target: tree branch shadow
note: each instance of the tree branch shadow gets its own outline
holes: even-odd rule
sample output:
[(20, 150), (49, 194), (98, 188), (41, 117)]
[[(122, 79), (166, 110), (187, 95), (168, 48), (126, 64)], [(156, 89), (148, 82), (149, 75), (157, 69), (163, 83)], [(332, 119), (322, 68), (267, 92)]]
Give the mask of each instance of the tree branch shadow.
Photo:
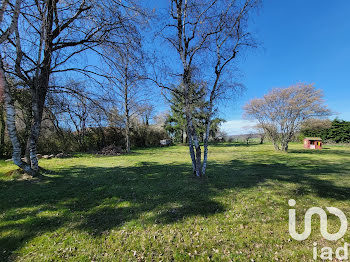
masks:
[[(45, 232), (53, 232), (59, 228), (64, 227), (81, 230), (94, 235), (100, 235), (109, 230), (120, 227), (129, 222), (140, 221), (144, 224), (167, 224), (198, 216), (207, 217), (223, 212), (228, 208), (224, 204), (214, 199), (221, 194), (225, 194), (225, 190), (250, 188), (262, 185), (265, 181), (272, 180), (296, 184), (300, 188), (299, 192), (285, 192), (292, 197), (307, 193), (311, 190), (320, 197), (344, 200), (350, 198), (350, 192), (349, 187), (336, 186), (332, 181), (320, 179), (317, 175), (321, 173), (341, 175), (344, 171), (344, 167), (340, 164), (329, 165), (325, 162), (319, 163), (317, 167), (313, 165), (298, 167), (279, 163), (277, 158), (266, 164), (237, 160), (223, 163), (210, 162), (208, 168), (208, 178), (201, 180), (195, 180), (189, 175), (190, 165), (173, 163), (169, 165), (165, 165), (154, 162), (139, 162), (136, 166), (124, 167), (98, 167), (76, 166), (68, 168), (63, 168), (53, 173), (40, 183), (31, 183), (24, 181), (0, 181), (0, 214), (5, 214), (0, 217), (0, 260), (12, 260), (11, 254), (22, 247), (28, 241)], [(55, 216), (40, 216), (44, 211)]]

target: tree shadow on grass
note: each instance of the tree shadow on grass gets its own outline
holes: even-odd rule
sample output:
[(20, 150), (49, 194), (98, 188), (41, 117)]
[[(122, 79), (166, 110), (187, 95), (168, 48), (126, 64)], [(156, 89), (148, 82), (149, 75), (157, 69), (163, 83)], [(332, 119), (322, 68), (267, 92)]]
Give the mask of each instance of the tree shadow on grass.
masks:
[[(53, 232), (59, 228), (65, 227), (85, 231), (97, 236), (107, 230), (118, 227), (133, 220), (142, 219), (144, 223), (172, 223), (190, 216), (209, 216), (218, 212), (223, 212), (225, 208), (222, 204), (211, 199), (212, 195), (209, 182), (196, 180), (187, 175), (190, 165), (161, 165), (151, 162), (140, 162), (134, 167), (114, 167), (110, 168), (77, 166), (69, 168), (60, 169), (39, 183), (33, 183), (29, 181), (0, 181), (0, 196), (2, 200), (0, 204), (0, 261), (12, 260), (11, 253), (19, 249), (33, 238), (47, 232)], [(149, 213), (148, 218), (141, 218), (145, 213)]]
[(11, 260), (11, 253), (18, 250), (30, 240), (46, 232), (52, 232), (63, 227), (85, 231), (93, 235), (99, 235), (107, 231), (133, 221), (142, 221), (142, 224), (166, 224), (197, 216), (207, 217), (225, 211), (227, 207), (219, 201), (214, 200), (216, 196), (224, 195), (226, 189), (236, 189), (251, 188), (261, 184), (268, 180), (276, 180), (282, 182), (294, 183), (303, 188), (311, 188), (318, 196), (339, 199), (350, 199), (350, 191), (348, 187), (335, 186), (331, 181), (318, 179), (316, 175), (322, 173), (341, 174), (344, 170), (341, 165), (335, 165), (329, 166), (324, 162), (317, 167), (313, 166), (294, 167), (279, 163), (276, 159), (268, 164), (261, 164), (235, 160), (223, 163), (211, 162), (208, 168), (208, 178), (201, 180), (195, 179), (188, 175), (191, 167), (187, 165), (175, 164), (165, 165), (153, 162), (139, 162), (136, 166), (126, 167), (95, 167), (77, 166), (60, 169), (39, 183), (31, 183), (27, 181), (0, 181), (0, 196), (1, 200), (0, 209), (0, 261)]
[[(338, 183), (336, 184), (332, 181), (342, 181), (343, 178), (350, 175), (350, 168), (342, 163), (337, 164), (328, 162), (323, 160), (315, 161), (309, 161), (298, 166), (288, 164), (287, 155), (273, 155), (275, 163), (261, 163), (236, 160), (231, 160), (228, 164), (224, 165), (213, 163), (211, 165), (211, 170), (217, 170), (223, 175), (212, 174), (211, 183), (222, 190), (236, 187), (243, 188), (249, 188), (260, 185), (268, 180), (289, 183), (296, 185), (298, 190), (292, 194), (299, 195), (311, 192), (319, 197), (340, 200), (350, 200), (350, 186), (342, 186)], [(319, 176), (332, 176), (332, 178), (323, 178)], [(285, 195), (292, 192), (285, 191)], [(231, 173), (231, 177), (227, 176)]]
[(248, 147), (261, 145), (258, 143), (250, 142), (249, 144), (245, 143), (223, 143), (217, 142), (219, 143), (210, 143), (210, 147)]
[(299, 154), (318, 155), (333, 155), (345, 157), (350, 157), (350, 150), (339, 150), (327, 148), (323, 148), (322, 150), (304, 149), (297, 149), (299, 150), (293, 149), (291, 149), (287, 152), (290, 154)]

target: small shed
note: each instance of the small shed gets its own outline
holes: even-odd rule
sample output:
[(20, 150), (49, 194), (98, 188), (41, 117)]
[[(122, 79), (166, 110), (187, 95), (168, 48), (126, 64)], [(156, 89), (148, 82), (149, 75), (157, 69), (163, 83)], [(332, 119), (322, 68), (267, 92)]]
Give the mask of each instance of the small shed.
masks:
[(305, 138), (304, 139), (304, 148), (313, 149), (322, 149), (322, 139), (319, 137), (307, 137)]

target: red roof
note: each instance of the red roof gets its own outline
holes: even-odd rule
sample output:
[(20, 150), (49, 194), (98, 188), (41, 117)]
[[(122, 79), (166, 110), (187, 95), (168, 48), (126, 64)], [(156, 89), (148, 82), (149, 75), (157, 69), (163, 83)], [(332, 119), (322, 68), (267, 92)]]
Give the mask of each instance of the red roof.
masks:
[(323, 140), (319, 137), (305, 137), (304, 139), (308, 140), (317, 141), (321, 141)]

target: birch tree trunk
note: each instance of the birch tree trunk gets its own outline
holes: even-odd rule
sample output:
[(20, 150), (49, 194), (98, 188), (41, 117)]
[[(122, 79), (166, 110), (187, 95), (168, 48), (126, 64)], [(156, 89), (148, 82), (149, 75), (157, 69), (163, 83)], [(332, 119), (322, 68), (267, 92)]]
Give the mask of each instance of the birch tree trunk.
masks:
[(196, 140), (194, 140), (196, 152), (196, 177), (202, 177), (202, 171), (201, 154), (201, 149), (198, 139), (197, 135), (195, 133), (195, 136)]
[(47, 16), (45, 20), (42, 25), (46, 34), (44, 38), (41, 39), (40, 43), (43, 44), (43, 59), (40, 65), (41, 50), (39, 53), (38, 64), (36, 70), (36, 76), (34, 77), (33, 86), (31, 86), (32, 101), (32, 105), (33, 123), (31, 127), (31, 131), (29, 139), (30, 159), (32, 169), (35, 173), (39, 173), (39, 166), (37, 156), (37, 145), (39, 138), (42, 119), (43, 112), (47, 93), (48, 92), (50, 75), (51, 71), (51, 64), (53, 45), (53, 31), (54, 9), (55, 3), (51, 0), (47, 1)]
[(205, 176), (206, 172), (207, 165), (208, 151), (208, 144), (210, 132), (210, 128), (211, 122), (210, 117), (208, 117), (206, 125), (204, 140), (204, 153), (203, 160), (202, 171), (202, 175)]
[(15, 110), (14, 101), (12, 97), (10, 88), (6, 80), (4, 71), (3, 66), (3, 62), (0, 57), (0, 84), (4, 91), (4, 97), (6, 112), (6, 121), (8, 132), (13, 148), (12, 158), (14, 163), (15, 164), (27, 173), (35, 177), (36, 173), (29, 165), (21, 160), (21, 146), (19, 140), (17, 136), (16, 121), (15, 123), (16, 114)]
[(29, 166), (31, 162), (30, 161), (30, 141), (29, 136), (30, 132), (27, 137), (28, 137), (26, 145), (25, 156), (24, 155), (25, 161), (25, 162), (29, 164)]
[(29, 164), (29, 165), (31, 164), (30, 157), (30, 137), (32, 122), (31, 112), (31, 108), (28, 108), (28, 111), (25, 117), (25, 136), (27, 140), (26, 144), (25, 155), (25, 162)]
[(196, 157), (193, 146), (193, 138), (194, 132), (192, 120), (191, 115), (190, 107), (188, 99), (188, 94), (187, 96), (188, 91), (188, 87), (186, 83), (184, 83), (184, 87), (185, 97), (184, 95), (185, 101), (185, 108), (186, 124), (187, 134), (189, 150), (191, 158), (193, 171), (194, 175), (198, 174), (197, 173), (197, 166)]
[(35, 172), (39, 172), (39, 168), (37, 156), (37, 143), (39, 138), (42, 116), (42, 112), (40, 112), (39, 107), (37, 102), (33, 102), (33, 109), (32, 107), (33, 113), (33, 122), (29, 139), (29, 153), (31, 165), (31, 167)]
[[(5, 136), (5, 126), (6, 128), (5, 121), (5, 111), (4, 106), (1, 101), (0, 108), (0, 123), (1, 127), (0, 132), (0, 156), (3, 156), (4, 154)], [(1, 96), (0, 98), (1, 100)]]
[[(190, 154), (192, 162), (193, 171), (196, 177), (200, 177), (202, 176), (201, 167), (201, 150), (198, 138), (198, 136), (193, 125), (193, 117), (189, 101), (189, 83), (185, 80), (189, 77), (185, 74), (184, 81), (185, 105), (185, 111), (188, 137)], [(187, 69), (185, 72), (187, 72), (188, 73)], [(194, 150), (195, 147), (195, 152)]]
[[(188, 141), (189, 150), (190, 154), (192, 163), (193, 173), (195, 176), (196, 174), (196, 159), (194, 150), (193, 145), (192, 134), (192, 130), (190, 129), (190, 125), (187, 121), (187, 131), (188, 137), (187, 135)], [(186, 119), (187, 120), (187, 116)]]
[[(182, 65), (181, 72), (182, 83), (184, 86), (184, 93), (179, 95), (185, 98), (186, 108), (186, 117), (189, 145), (192, 162), (196, 176), (200, 177), (205, 174), (208, 154), (208, 144), (211, 122), (211, 118), (214, 114), (213, 110), (218, 97), (221, 96), (229, 90), (234, 90), (238, 84), (227, 82), (222, 78), (231, 79), (231, 74), (225, 74), (227, 66), (234, 60), (239, 49), (244, 46), (253, 48), (255, 44), (248, 31), (247, 21), (249, 13), (257, 7), (259, 1), (236, 1), (232, 0), (226, 1), (202, 0), (203, 1), (187, 0), (171, 0), (171, 5), (169, 9), (169, 14), (173, 21), (166, 25), (164, 31), (170, 32), (163, 37), (173, 46), (180, 57)], [(189, 85), (193, 79), (192, 74), (198, 71), (209, 78), (213, 71), (216, 76), (212, 88), (209, 88), (210, 96), (210, 103), (208, 112), (208, 120), (203, 140), (204, 144), (204, 152), (203, 167), (201, 160), (201, 149), (198, 137), (199, 132), (193, 124), (193, 118), (191, 113)], [(216, 56), (216, 60), (206, 59), (212, 56)], [(207, 64), (210, 68), (203, 66)]]
[(185, 144), (187, 141), (186, 131), (187, 130), (183, 129), (181, 131), (182, 144)]

